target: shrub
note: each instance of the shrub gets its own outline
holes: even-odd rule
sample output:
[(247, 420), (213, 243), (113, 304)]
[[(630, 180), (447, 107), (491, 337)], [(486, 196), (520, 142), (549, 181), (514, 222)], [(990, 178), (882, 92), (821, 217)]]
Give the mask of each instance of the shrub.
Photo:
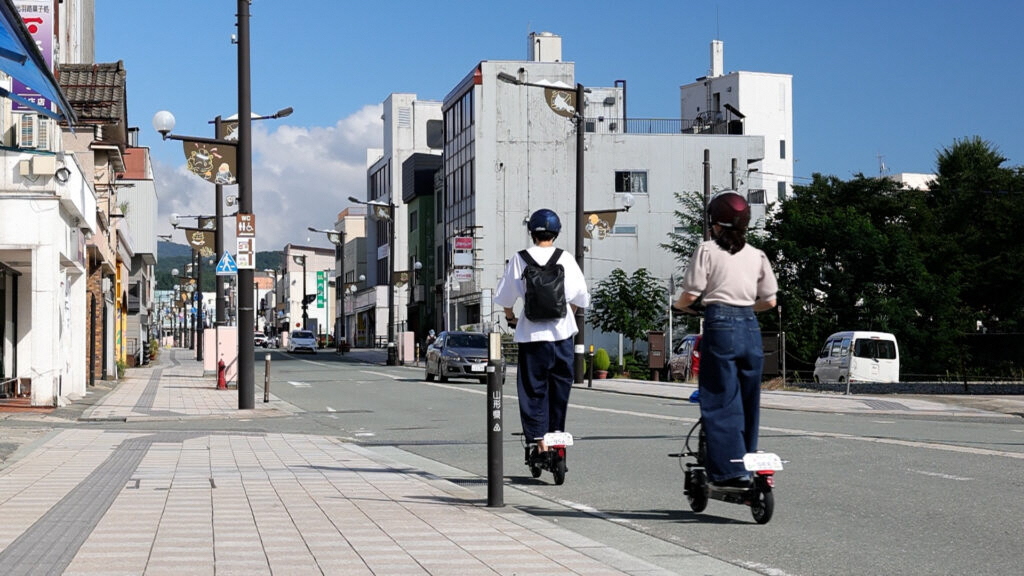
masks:
[(606, 371), (609, 369), (611, 362), (608, 352), (602, 348), (598, 348), (595, 353), (593, 362), (595, 370)]

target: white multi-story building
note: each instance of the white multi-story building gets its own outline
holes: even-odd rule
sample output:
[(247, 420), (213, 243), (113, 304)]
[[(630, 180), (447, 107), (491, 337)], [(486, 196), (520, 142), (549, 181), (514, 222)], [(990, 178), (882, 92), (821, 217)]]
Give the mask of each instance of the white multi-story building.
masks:
[[(451, 239), (468, 231), (475, 237), (471, 277), (453, 291), (447, 313), (457, 327), (466, 325), (485, 330), (501, 318), (489, 300), (511, 254), (531, 244), (524, 223), (535, 209), (552, 208), (562, 217), (563, 231), (555, 245), (574, 252), (577, 233), (575, 87), (574, 63), (561, 61), (560, 43), (549, 33), (531, 36), (531, 61), (482, 61), (444, 100), (446, 146), (444, 168), (443, 213), (436, 236), (448, 259), (447, 269), (439, 268), (436, 282), (447, 282), (450, 269), (458, 268)], [(667, 281), (680, 267), (674, 256), (661, 247), (678, 225), (676, 193), (704, 191), (704, 152), (709, 154), (711, 189), (735, 188), (745, 195), (751, 190), (749, 174), (762, 170), (765, 149), (764, 138), (744, 132), (746, 119), (733, 126), (733, 135), (717, 121), (703, 123), (696, 118), (648, 119), (627, 117), (624, 85), (588, 89), (582, 108), (584, 120), (584, 211), (588, 213), (583, 270), (592, 287), (617, 267), (631, 273), (642, 267)], [(595, 334), (588, 326), (585, 341), (616, 350), (616, 336)], [(627, 212), (610, 212), (626, 207), (628, 194), (636, 204)], [(763, 195), (752, 195), (752, 201), (764, 204)]]
[(742, 167), (741, 177), (753, 197), (761, 196), (763, 205), (786, 199), (793, 187), (793, 139), (792, 76), (787, 74), (740, 71), (724, 73), (724, 43), (715, 39), (710, 45), (710, 68), (708, 74), (680, 88), (681, 117), (685, 119), (697, 119), (700, 125), (716, 124), (722, 127), (722, 131), (730, 134), (737, 133), (764, 137), (765, 156), (758, 167)]
[[(412, 272), (407, 233), (409, 229), (409, 211), (403, 199), (403, 191), (410, 183), (403, 169), (408, 159), (417, 154), (440, 155), (442, 151), (443, 127), (440, 101), (418, 100), (415, 94), (394, 93), (383, 102), (383, 149), (368, 149), (367, 160), (368, 188), (366, 197), (368, 218), (366, 233), (367, 285), (383, 288), (375, 290), (373, 299), (365, 297), (355, 299), (356, 313), (371, 308), (375, 310), (371, 328), (374, 342), (389, 336), (388, 321), (392, 319), (395, 332), (402, 331), (407, 327), (408, 290), (395, 288), (390, 295), (387, 287), (396, 281), (390, 276), (393, 270), (397, 276), (406, 277)], [(392, 235), (396, 239), (393, 250), (391, 244)]]
[[(330, 299), (326, 297), (326, 284), (322, 286), (324, 298), (318, 298), (318, 272), (330, 279), (335, 277), (335, 255), (332, 249), (287, 244), (284, 248), (282, 260), (284, 285), (279, 291), (284, 314), (281, 318), (282, 325), (287, 325), (289, 331), (304, 328), (321, 333), (332, 333), (334, 311), (330, 307)], [(303, 294), (312, 296), (312, 301), (308, 302), (305, 309), (305, 320), (303, 316)]]
[[(531, 245), (525, 223), (531, 213), (543, 207), (558, 212), (564, 228), (555, 245), (574, 253), (578, 232), (584, 235), (583, 269), (592, 287), (619, 267), (629, 274), (642, 267), (667, 282), (681, 264), (662, 246), (677, 229), (678, 194), (735, 189), (749, 198), (756, 214), (764, 215), (765, 205), (786, 194), (792, 175), (791, 81), (788, 75), (745, 73), (720, 74), (720, 60), (699, 84), (683, 87), (680, 119), (629, 118), (626, 107), (626, 83), (617, 81), (613, 87), (587, 87), (582, 105), (584, 207), (576, 204), (578, 138), (575, 63), (562, 61), (560, 37), (547, 33), (530, 35), (527, 61), (482, 61), (443, 99), (443, 161), (434, 190), (416, 194), (433, 193), (432, 234), (427, 237), (415, 229), (423, 221), (407, 214), (398, 199), (400, 163), (392, 135), (398, 112), (409, 107), (409, 95), (393, 95), (385, 105), (385, 148), (370, 151), (368, 200), (396, 203), (396, 270), (403, 271), (429, 253), (430, 266), (423, 267), (435, 311), (433, 329), (462, 328), (488, 330), (502, 318), (490, 300), (510, 255)], [(368, 250), (378, 266), (370, 272), (375, 284), (385, 283), (390, 230), (370, 222)], [(617, 336), (595, 333), (589, 326), (585, 332), (585, 341), (617, 351)], [(586, 212), (585, 230), (577, 230), (577, 208)], [(403, 325), (402, 306), (396, 306), (396, 324)], [(426, 237), (434, 244), (432, 252), (419, 245)], [(711, 185), (705, 187), (705, 154)], [(695, 88), (700, 87), (700, 102), (696, 104)], [(398, 289), (395, 296), (415, 292)]]

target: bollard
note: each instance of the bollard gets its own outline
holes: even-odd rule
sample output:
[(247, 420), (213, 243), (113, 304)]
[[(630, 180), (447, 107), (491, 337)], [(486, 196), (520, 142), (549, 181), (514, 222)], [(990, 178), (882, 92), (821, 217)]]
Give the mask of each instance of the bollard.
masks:
[(587, 355), (587, 374), (588, 388), (592, 388), (593, 380), (593, 374), (594, 346), (590, 345)]
[(415, 345), (415, 365), (419, 366), (418, 365), (418, 362), (420, 358), (421, 354), (420, 348), (420, 344), (417, 342)]
[(267, 353), (265, 356), (265, 370), (264, 393), (264, 401), (265, 403), (269, 402), (270, 384), (271, 360), (271, 354)]
[(501, 333), (494, 332), (489, 334), (489, 351), (487, 367), (487, 437), (488, 507), (503, 507), (503, 474), (502, 411), (503, 362), (501, 347)]

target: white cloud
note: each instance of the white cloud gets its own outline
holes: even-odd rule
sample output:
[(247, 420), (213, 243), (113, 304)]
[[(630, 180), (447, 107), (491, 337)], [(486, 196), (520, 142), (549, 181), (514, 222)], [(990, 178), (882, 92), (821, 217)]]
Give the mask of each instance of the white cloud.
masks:
[[(366, 149), (381, 147), (383, 126), (381, 121), (382, 105), (369, 105), (329, 127), (270, 126), (268, 122), (253, 122), (253, 211), (257, 217), (257, 251), (278, 250), (288, 243), (304, 244), (309, 236), (313, 245), (330, 246), (323, 235), (309, 235), (307, 227), (332, 228), (339, 212), (349, 205), (348, 196), (365, 197)], [(162, 230), (171, 230), (167, 220), (171, 213), (202, 215), (214, 214), (215, 196), (213, 185), (188, 172), (183, 163), (173, 166), (154, 161), (154, 170), (160, 202), (160, 221)], [(233, 219), (226, 218), (226, 242), (233, 242)], [(238, 194), (236, 185), (224, 188), (225, 196)], [(183, 239), (178, 232), (172, 240), (183, 244)], [(233, 213), (236, 207), (225, 207), (225, 213)]]

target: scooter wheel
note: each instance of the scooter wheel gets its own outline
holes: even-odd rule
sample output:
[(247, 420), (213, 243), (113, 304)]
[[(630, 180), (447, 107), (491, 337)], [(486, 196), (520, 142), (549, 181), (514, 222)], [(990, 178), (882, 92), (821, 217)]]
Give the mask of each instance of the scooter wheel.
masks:
[(541, 468), (534, 466), (531, 465), (529, 468), (532, 478), (539, 478), (542, 472)]
[(567, 469), (565, 460), (562, 458), (558, 458), (556, 462), (554, 462), (552, 472), (555, 485), (562, 485), (565, 480), (565, 476)]
[(706, 486), (706, 478), (702, 472), (688, 472), (686, 480), (684, 485), (686, 497), (691, 510), (696, 513), (703, 512), (707, 507), (709, 500), (705, 490)]
[(774, 496), (770, 489), (758, 489), (754, 491), (754, 499), (751, 503), (751, 510), (753, 518), (758, 524), (765, 524), (769, 522), (772, 517), (774, 509)]

